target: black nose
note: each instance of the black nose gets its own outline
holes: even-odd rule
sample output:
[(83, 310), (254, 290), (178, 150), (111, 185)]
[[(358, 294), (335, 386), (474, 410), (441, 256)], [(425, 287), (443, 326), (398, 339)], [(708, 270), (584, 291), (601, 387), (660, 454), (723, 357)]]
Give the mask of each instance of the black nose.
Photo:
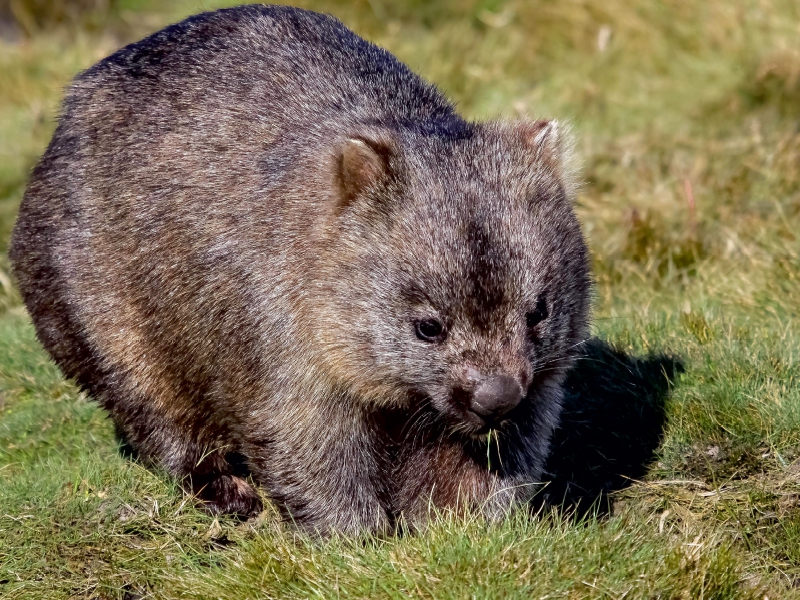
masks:
[(521, 385), (512, 377), (505, 375), (497, 375), (488, 377), (477, 385), (474, 391), (470, 404), (470, 409), (482, 418), (488, 422), (497, 421), (518, 405), (522, 398), (523, 392)]

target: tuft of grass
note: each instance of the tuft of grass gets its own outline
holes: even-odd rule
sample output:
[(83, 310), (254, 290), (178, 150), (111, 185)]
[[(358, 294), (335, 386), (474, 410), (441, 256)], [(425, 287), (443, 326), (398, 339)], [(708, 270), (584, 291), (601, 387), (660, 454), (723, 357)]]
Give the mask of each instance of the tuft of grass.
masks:
[[(400, 538), (314, 541), (296, 535), (269, 511), (250, 523), (214, 519), (200, 512), (169, 478), (121, 456), (107, 417), (60, 376), (37, 344), (12, 279), (5, 250), (26, 177), (52, 133), (62, 87), (78, 72), (122, 45), (194, 12), (234, 3), (75, 0), (71, 3), (19, 0), (35, 25), (25, 26), (0, 10), (0, 596), (10, 598), (277, 598), (308, 597), (800, 598), (800, 224), (800, 5), (793, 0), (737, 0), (733, 2), (618, 0), (440, 0), (353, 0), (300, 0), (297, 5), (334, 14), (356, 31), (386, 47), (449, 94), (469, 118), (557, 117), (574, 123), (585, 180), (576, 207), (589, 239), (595, 271), (595, 331), (613, 350), (586, 354), (588, 380), (577, 382), (555, 457), (551, 496), (590, 497), (591, 493), (612, 492), (594, 508), (550, 505), (533, 516), (520, 512), (497, 524), (445, 514), (422, 533)], [(677, 356), (684, 370), (662, 373), (663, 356)], [(591, 407), (579, 404), (587, 390), (602, 390)], [(614, 386), (627, 386), (613, 403)]]
[(621, 516), (607, 523), (590, 517), (575, 525), (556, 512), (532, 518), (519, 512), (501, 524), (489, 525), (478, 520), (465, 520), (444, 514), (422, 535), (407, 539), (356, 541), (335, 539), (320, 545), (274, 533), (244, 535), (220, 563), (209, 569), (195, 569), (163, 590), (167, 597), (204, 598), (218, 595), (222, 585), (228, 598), (323, 598), (337, 595), (356, 598), (383, 598), (416, 597), (454, 599), (469, 597), (504, 598), (559, 597), (602, 598), (614, 597), (735, 598), (755, 597), (754, 591), (743, 584), (731, 544), (721, 539), (670, 527), (658, 529), (657, 524)]

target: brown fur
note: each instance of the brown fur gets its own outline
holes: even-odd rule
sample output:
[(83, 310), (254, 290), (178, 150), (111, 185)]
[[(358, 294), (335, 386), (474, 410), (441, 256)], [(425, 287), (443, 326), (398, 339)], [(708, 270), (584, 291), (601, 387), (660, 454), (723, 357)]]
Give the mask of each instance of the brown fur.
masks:
[[(122, 436), (140, 456), (183, 478), (212, 511), (254, 513), (261, 504), (248, 476), (279, 504), (285, 515), (309, 530), (385, 531), (403, 514), (413, 523), (424, 521), (427, 502), (450, 507), (462, 497), (492, 516), (531, 497), (560, 411), (562, 380), (585, 333), (589, 285), (585, 245), (571, 207), (573, 189), (563, 136), (555, 122), (468, 124), (441, 95), (386, 52), (357, 37), (332, 17), (291, 8), (252, 5), (195, 16), (123, 49), (78, 76), (67, 91), (59, 127), (29, 182), (12, 241), (11, 256), (23, 295), (41, 341), (68, 378), (74, 378), (110, 412)], [(498, 450), (487, 469), (485, 433), (495, 427)]]

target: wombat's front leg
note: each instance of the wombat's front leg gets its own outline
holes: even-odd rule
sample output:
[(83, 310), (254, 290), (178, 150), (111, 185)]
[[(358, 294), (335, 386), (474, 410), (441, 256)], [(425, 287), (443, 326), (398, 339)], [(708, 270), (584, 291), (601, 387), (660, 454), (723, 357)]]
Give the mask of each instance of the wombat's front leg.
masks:
[(324, 535), (333, 531), (354, 535), (366, 532), (386, 532), (394, 525), (389, 508), (391, 478), (382, 447), (380, 433), (372, 428), (359, 408), (342, 402), (343, 406), (306, 407), (288, 412), (274, 421), (279, 429), (266, 439), (253, 440), (242, 448), (249, 457), (254, 476), (277, 504), (286, 519), (307, 531)]
[(462, 442), (441, 438), (433, 443), (422, 445), (405, 454), (397, 472), (398, 487), (395, 503), (398, 514), (404, 523), (413, 528), (420, 528), (433, 516), (435, 511), (452, 510), (459, 512), (480, 511), (489, 514), (496, 512), (499, 506), (507, 507), (511, 504), (510, 491), (505, 489), (501, 477), (487, 469), (485, 452), (482, 459), (466, 451)]

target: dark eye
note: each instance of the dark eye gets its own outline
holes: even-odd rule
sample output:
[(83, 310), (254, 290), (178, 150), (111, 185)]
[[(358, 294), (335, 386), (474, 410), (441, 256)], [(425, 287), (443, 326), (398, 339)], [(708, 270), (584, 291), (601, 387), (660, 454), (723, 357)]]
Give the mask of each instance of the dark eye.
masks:
[(416, 335), (420, 339), (427, 342), (436, 342), (441, 341), (445, 338), (444, 326), (438, 319), (431, 318), (416, 321), (415, 326)]
[(542, 296), (538, 300), (535, 309), (531, 312), (527, 312), (526, 317), (527, 327), (532, 328), (547, 318), (549, 314), (548, 311), (546, 299)]

